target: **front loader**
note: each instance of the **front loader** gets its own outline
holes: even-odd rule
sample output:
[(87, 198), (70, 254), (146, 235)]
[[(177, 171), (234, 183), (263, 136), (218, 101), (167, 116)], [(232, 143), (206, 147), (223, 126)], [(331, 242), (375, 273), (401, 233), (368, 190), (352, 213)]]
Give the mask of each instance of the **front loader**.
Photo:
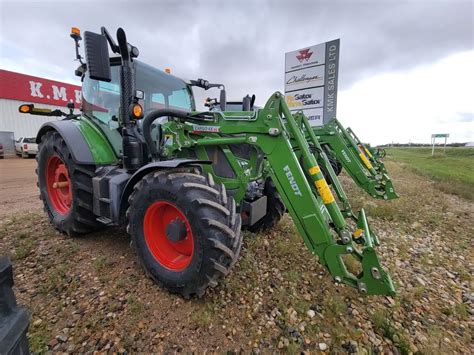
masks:
[[(386, 154), (384, 149), (373, 149), (369, 145), (362, 143), (350, 128), (345, 129), (336, 119), (334, 119), (326, 125), (319, 127), (313, 127), (323, 150), (335, 173), (339, 175), (343, 167), (356, 184), (374, 198), (380, 199), (390, 200), (399, 197), (394, 191), (393, 185), (386, 169), (381, 159), (385, 157)], [(232, 111), (247, 111), (254, 110), (255, 94), (251, 97), (247, 95), (242, 101), (235, 101), (226, 106)], [(218, 99), (207, 98), (205, 106), (209, 107), (211, 111), (216, 111), (220, 110)], [(329, 174), (324, 171), (325, 178)], [(309, 138), (308, 132), (305, 137)]]
[(325, 125), (317, 127), (313, 127), (314, 132), (319, 140), (320, 144), (336, 156), (337, 160), (344, 168), (358, 186), (364, 190), (374, 198), (388, 200), (397, 198), (398, 196), (394, 190), (393, 184), (379, 155), (374, 155), (370, 151), (358, 138), (350, 128), (345, 129), (337, 119), (333, 119)]
[[(76, 44), (76, 56), (81, 64), (76, 72), (83, 80), (81, 115), (66, 114), (63, 120), (45, 124), (38, 133), (38, 183), (44, 206), (52, 224), (61, 231), (71, 235), (79, 235), (106, 226), (123, 226), (131, 236), (133, 246), (146, 275), (169, 290), (187, 297), (202, 296), (208, 286), (214, 287), (223, 276), (227, 275), (238, 259), (242, 243), (241, 228), (259, 231), (269, 228), (281, 217), (286, 208), (310, 252), (316, 255), (336, 281), (356, 288), (363, 294), (393, 295), (395, 291), (390, 277), (381, 266), (375, 250), (380, 241), (369, 226), (364, 210), (353, 212), (326, 154), (303, 114), (292, 115), (281, 93), (274, 93), (263, 108), (238, 112), (226, 110), (225, 88), (220, 84), (213, 84), (201, 79), (186, 83), (182, 80), (138, 61), (138, 49), (126, 41), (125, 31), (118, 29), (116, 42), (104, 27), (100, 33), (84, 32), (85, 64), (79, 52), (80, 31), (76, 29), (71, 32)], [(214, 86), (221, 89), (220, 111), (196, 112), (192, 91), (193, 87), (206, 90)], [(39, 114), (40, 110), (31, 105), (22, 105), (19, 112)], [(349, 270), (344, 261), (351, 257), (356, 261)], [(328, 184), (335, 190), (340, 207)], [(115, 55), (109, 58), (109, 49)]]

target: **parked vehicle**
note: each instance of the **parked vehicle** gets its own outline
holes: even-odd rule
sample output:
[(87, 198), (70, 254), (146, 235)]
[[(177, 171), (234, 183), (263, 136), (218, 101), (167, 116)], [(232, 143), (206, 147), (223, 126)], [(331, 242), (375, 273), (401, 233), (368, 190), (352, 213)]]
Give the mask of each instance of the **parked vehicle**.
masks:
[(3, 144), (0, 143), (0, 159), (3, 159), (4, 157), (4, 151)]
[(31, 138), (21, 137), (15, 142), (15, 151), (17, 155), (22, 157), (23, 158), (27, 158), (31, 156), (36, 156), (36, 155), (38, 151), (38, 146), (35, 138)]

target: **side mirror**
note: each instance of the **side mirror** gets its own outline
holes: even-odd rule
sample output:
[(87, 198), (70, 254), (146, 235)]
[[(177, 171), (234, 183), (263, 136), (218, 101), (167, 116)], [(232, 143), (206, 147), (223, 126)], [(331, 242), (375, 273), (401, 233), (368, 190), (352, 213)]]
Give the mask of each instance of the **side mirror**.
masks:
[(107, 40), (105, 36), (86, 31), (84, 34), (84, 44), (87, 69), (90, 78), (92, 79), (109, 82), (111, 81), (111, 74), (109, 56)]
[(226, 111), (226, 93), (225, 89), (221, 89), (220, 92), (220, 103), (219, 101), (221, 111), (224, 112)]

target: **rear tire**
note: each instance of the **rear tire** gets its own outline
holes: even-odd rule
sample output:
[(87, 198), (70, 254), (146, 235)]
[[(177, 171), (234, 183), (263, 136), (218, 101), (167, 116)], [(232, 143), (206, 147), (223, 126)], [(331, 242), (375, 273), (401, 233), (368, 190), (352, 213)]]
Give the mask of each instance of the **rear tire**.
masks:
[(154, 172), (147, 175), (135, 185), (133, 193), (129, 197), (129, 207), (127, 211), (128, 226), (126, 231), (132, 236), (132, 242), (137, 252), (139, 260), (147, 275), (154, 281), (162, 285), (171, 292), (181, 294), (185, 299), (195, 295), (201, 298), (208, 286), (214, 287), (222, 277), (226, 276), (239, 257), (242, 240), (240, 215), (236, 213), (235, 201), (228, 197), (224, 186), (215, 184), (211, 176), (207, 177), (183, 171), (168, 170)]
[[(45, 211), (54, 227), (71, 236), (87, 233), (103, 225), (96, 221), (96, 217), (93, 213), (92, 179), (95, 169), (94, 165), (80, 165), (75, 163), (67, 146), (60, 134), (55, 131), (48, 131), (41, 139), (38, 152), (36, 156), (38, 184), (40, 192), (40, 198), (43, 202)], [(53, 183), (62, 183), (67, 182), (68, 186), (54, 188)]]
[(267, 196), (267, 212), (265, 216), (261, 218), (258, 222), (250, 226), (247, 226), (244, 228), (254, 233), (259, 233), (274, 227), (280, 220), (283, 216), (286, 210), (283, 201), (280, 196), (274, 184), (271, 179), (267, 179), (265, 185), (263, 192), (264, 195)]

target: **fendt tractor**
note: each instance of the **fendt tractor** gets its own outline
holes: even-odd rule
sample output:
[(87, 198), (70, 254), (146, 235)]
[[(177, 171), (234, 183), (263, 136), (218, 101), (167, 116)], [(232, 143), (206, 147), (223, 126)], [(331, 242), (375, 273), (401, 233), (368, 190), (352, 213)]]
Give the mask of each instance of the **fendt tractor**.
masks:
[[(59, 230), (72, 236), (83, 234), (108, 226), (126, 227), (146, 275), (169, 290), (185, 297), (202, 296), (207, 288), (216, 286), (238, 260), (242, 243), (241, 228), (258, 233), (275, 225), (287, 211), (308, 248), (328, 270), (336, 282), (349, 285), (368, 295), (391, 295), (396, 293), (391, 279), (381, 266), (375, 250), (380, 241), (368, 224), (364, 210), (353, 212), (334, 170), (335, 164), (329, 157), (306, 118), (301, 112), (291, 114), (282, 94), (276, 91), (262, 108), (252, 108), (249, 95), (244, 98), (241, 110), (227, 110), (225, 86), (200, 79), (188, 82), (138, 61), (139, 49), (127, 42), (124, 29), (117, 29), (116, 42), (103, 26), (100, 33), (84, 32), (84, 64), (80, 49), (81, 33), (74, 27), (71, 36), (75, 40), (76, 58), (80, 64), (75, 73), (82, 78), (82, 102), (80, 114), (75, 114), (71, 103), (69, 113), (23, 105), (18, 109), (24, 113), (64, 117), (43, 125), (36, 136), (39, 147), (37, 162), (38, 185), (45, 210), (52, 224)], [(192, 88), (207, 90), (214, 87), (220, 90), (219, 110), (196, 111)], [(344, 261), (348, 258), (354, 259), (349, 270)]]

